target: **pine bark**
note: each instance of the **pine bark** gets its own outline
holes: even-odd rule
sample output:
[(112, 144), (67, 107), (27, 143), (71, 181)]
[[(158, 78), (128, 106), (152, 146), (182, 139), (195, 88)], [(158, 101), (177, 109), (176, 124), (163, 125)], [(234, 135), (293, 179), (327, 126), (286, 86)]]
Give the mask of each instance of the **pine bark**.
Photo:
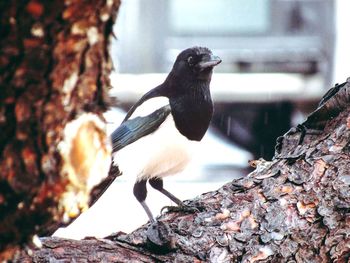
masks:
[[(101, 163), (108, 163), (110, 159), (110, 147), (105, 143), (106, 139), (102, 114), (108, 105), (109, 76), (112, 66), (108, 50), (109, 40), (119, 4), (119, 0), (73, 1), (54, 0), (50, 1), (28, 0), (24, 1), (0, 1), (0, 169), (0, 260), (11, 257), (18, 247), (28, 243), (35, 234), (51, 234), (62, 222), (67, 223), (87, 207), (89, 192), (94, 182), (98, 182), (100, 178), (93, 179), (90, 170), (96, 170)], [(101, 167), (101, 177), (106, 175), (109, 170)]]
[(40, 262), (51, 260), (90, 262), (349, 262), (350, 256), (350, 102), (350, 81), (337, 90), (337, 86), (324, 97), (318, 109), (310, 115), (305, 123), (297, 129), (292, 129), (278, 140), (275, 157), (272, 161), (258, 160), (251, 162), (257, 168), (245, 177), (228, 183), (216, 191), (204, 194), (186, 203), (202, 207), (200, 211), (188, 214), (179, 212), (164, 213), (157, 219), (169, 228), (164, 232), (166, 238), (170, 238), (166, 246), (156, 247), (147, 237), (148, 224), (129, 234), (117, 233), (103, 239), (91, 238), (77, 241), (58, 238), (42, 238), (43, 247), (32, 251), (29, 257), (24, 251), (19, 259)]

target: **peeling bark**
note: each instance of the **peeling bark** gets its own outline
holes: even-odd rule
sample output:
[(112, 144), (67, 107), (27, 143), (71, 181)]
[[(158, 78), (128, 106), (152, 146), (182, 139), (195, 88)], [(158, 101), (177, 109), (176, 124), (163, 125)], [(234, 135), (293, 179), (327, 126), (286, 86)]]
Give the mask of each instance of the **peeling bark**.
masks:
[[(57, 0), (51, 1), (28, 0), (24, 1), (1, 1), (0, 10), (0, 171), (0, 259), (8, 258), (17, 247), (27, 243), (34, 234), (48, 234), (55, 230), (62, 221), (68, 222), (88, 206), (89, 190), (102, 178), (92, 178), (92, 171), (100, 170), (99, 177), (107, 175), (110, 159), (110, 148), (107, 143), (102, 115), (108, 104), (109, 76), (112, 66), (108, 51), (109, 38), (119, 5), (119, 0), (101, 1), (67, 1)], [(102, 164), (108, 164), (105, 169)]]
[[(317, 116), (321, 112), (322, 129), (317, 132), (304, 133), (301, 145), (300, 140), (303, 131), (293, 129), (278, 140), (278, 150), (273, 161), (257, 160), (251, 163), (257, 168), (246, 177), (230, 182), (216, 191), (206, 193), (185, 203), (202, 207), (201, 211), (191, 214), (168, 212), (157, 218), (169, 228), (171, 240), (169, 247), (155, 247), (147, 238), (146, 233), (149, 225), (145, 225), (130, 234), (118, 233), (103, 239), (92, 238), (78, 241), (55, 238), (43, 238), (43, 248), (33, 250), (31, 256), (22, 253), (18, 260), (34, 260), (38, 262), (45, 262), (49, 260), (58, 260), (69, 261), (76, 259), (86, 262), (132, 262), (348, 262), (350, 258), (350, 108), (350, 82), (348, 81), (340, 92), (332, 96), (327, 104), (323, 103), (312, 115)], [(88, 245), (89, 251), (85, 250)]]

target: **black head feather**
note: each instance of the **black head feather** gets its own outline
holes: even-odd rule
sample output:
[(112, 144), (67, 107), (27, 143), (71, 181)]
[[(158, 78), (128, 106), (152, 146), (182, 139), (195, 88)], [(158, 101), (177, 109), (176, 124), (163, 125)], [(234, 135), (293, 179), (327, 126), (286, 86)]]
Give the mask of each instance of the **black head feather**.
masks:
[(222, 60), (218, 57), (213, 55), (209, 49), (204, 47), (194, 47), (184, 50), (179, 54), (169, 75), (164, 83), (164, 90), (165, 94), (169, 99), (173, 117), (177, 128), (184, 136), (191, 140), (201, 140), (209, 126), (213, 112), (213, 105), (209, 87), (214, 66), (218, 65)]
[(180, 77), (182, 81), (194, 81), (199, 80), (210, 81), (212, 73), (213, 67), (220, 63), (221, 59), (217, 56), (213, 56), (211, 50), (205, 47), (193, 47), (187, 49), (183, 51), (178, 55), (171, 72), (170, 73), (168, 78), (176, 78)]
[(192, 47), (181, 52), (177, 57), (172, 69), (164, 83), (151, 90), (142, 97), (129, 111), (124, 120), (125, 121), (130, 117), (137, 107), (147, 100), (155, 97), (162, 96), (168, 97), (170, 102), (171, 110), (177, 129), (190, 140), (201, 140), (209, 126), (213, 112), (213, 104), (211, 98), (209, 87), (214, 66), (218, 65), (222, 60), (218, 57), (213, 55), (209, 49), (204, 47)]

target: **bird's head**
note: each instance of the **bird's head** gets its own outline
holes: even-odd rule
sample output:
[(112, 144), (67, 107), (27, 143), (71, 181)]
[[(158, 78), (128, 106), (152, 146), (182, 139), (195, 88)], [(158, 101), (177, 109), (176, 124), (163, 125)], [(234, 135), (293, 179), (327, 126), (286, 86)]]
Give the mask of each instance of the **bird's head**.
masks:
[(126, 116), (123, 122), (129, 118), (137, 107), (147, 100), (160, 96), (171, 97), (175, 94), (186, 92), (189, 90), (188, 87), (199, 82), (201, 86), (203, 83), (205, 87), (208, 87), (211, 79), (213, 68), (221, 62), (221, 60), (218, 56), (214, 56), (208, 48), (202, 47), (192, 47), (183, 51), (178, 55), (173, 67), (165, 82), (146, 93), (139, 101), (135, 103)]
[(178, 55), (174, 65), (171, 74), (180, 77), (183, 79), (191, 80), (191, 81), (195, 80), (199, 80), (210, 81), (212, 73), (213, 68), (221, 62), (221, 60), (218, 56), (214, 56), (209, 48), (203, 47), (193, 47), (187, 49), (183, 51)]

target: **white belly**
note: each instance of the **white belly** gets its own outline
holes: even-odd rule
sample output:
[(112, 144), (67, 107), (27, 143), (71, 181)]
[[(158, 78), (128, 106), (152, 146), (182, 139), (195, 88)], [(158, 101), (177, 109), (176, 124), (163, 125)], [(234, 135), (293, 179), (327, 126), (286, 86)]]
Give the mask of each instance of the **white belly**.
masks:
[(118, 165), (123, 174), (132, 174), (137, 177), (137, 181), (157, 177), (159, 178), (175, 174), (181, 172), (187, 165), (190, 161), (192, 156), (197, 148), (198, 142), (189, 140), (178, 132), (175, 126), (175, 124), (171, 115), (169, 115), (162, 125), (153, 133), (140, 139), (137, 141), (125, 147), (113, 155), (114, 163)]

